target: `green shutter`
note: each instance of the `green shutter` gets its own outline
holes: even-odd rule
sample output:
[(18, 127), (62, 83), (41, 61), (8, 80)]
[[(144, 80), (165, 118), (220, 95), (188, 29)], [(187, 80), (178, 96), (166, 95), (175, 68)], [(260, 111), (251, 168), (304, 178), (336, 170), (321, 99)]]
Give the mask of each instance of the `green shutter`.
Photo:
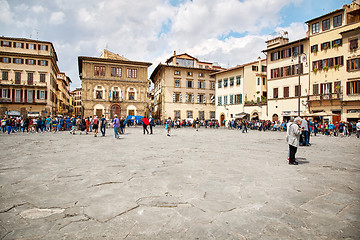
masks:
[(240, 104), (242, 104), (242, 94), (240, 94)]

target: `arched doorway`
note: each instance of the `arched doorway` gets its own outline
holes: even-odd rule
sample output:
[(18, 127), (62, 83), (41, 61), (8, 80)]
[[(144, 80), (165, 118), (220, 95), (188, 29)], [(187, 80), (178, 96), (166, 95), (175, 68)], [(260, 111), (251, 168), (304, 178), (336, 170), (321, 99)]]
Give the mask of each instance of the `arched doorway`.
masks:
[(225, 115), (223, 114), (221, 114), (220, 119), (220, 125), (223, 126), (224, 126), (224, 123), (223, 123), (225, 119)]
[(278, 115), (277, 114), (273, 114), (272, 119), (273, 123), (274, 122), (278, 121)]
[(256, 121), (259, 120), (259, 117), (257, 112), (253, 112), (252, 117), (251, 119)]
[(111, 119), (113, 119), (115, 115), (116, 114), (120, 119), (121, 110), (120, 106), (118, 104), (114, 104), (113, 106), (112, 104), (110, 111)]

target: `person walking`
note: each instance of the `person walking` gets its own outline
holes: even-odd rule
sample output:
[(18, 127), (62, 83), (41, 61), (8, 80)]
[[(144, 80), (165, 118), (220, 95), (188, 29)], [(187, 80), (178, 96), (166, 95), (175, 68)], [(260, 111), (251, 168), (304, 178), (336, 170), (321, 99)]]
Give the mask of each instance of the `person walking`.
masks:
[(5, 115), (1, 121), (1, 125), (3, 133), (7, 132), (6, 131), (6, 118)]
[(288, 138), (287, 136), (287, 141), (289, 145), (289, 153), (290, 151), (289, 164), (292, 165), (298, 165), (298, 163), (299, 162), (295, 161), (295, 157), (299, 144), (300, 136), (301, 132), (302, 134), (303, 128), (300, 129), (300, 127), (302, 123), (302, 119), (300, 117), (296, 117), (298, 118), (295, 118), (294, 123), (290, 124), (289, 129)]
[(115, 115), (113, 120), (112, 120), (114, 131), (115, 138), (118, 139), (119, 137), (118, 129), (120, 124), (120, 120), (118, 118), (116, 114)]
[(200, 126), (200, 122), (198, 118), (195, 120), (196, 131), (198, 131)]
[(55, 117), (53, 117), (52, 122), (52, 130), (54, 134), (56, 133), (57, 129), (58, 125), (57, 127), (57, 121)]
[(303, 146), (310, 146), (309, 141), (309, 124), (307, 120), (307, 117), (303, 118), (305, 119), (302, 119), (301, 127), (303, 130), (302, 134), (303, 138), (303, 140), (301, 144)]
[(102, 117), (100, 121), (100, 129), (103, 137), (105, 136), (106, 124), (106, 119), (104, 115), (102, 115)]
[(357, 138), (360, 138), (360, 120), (358, 120), (358, 122), (356, 124), (356, 134)]

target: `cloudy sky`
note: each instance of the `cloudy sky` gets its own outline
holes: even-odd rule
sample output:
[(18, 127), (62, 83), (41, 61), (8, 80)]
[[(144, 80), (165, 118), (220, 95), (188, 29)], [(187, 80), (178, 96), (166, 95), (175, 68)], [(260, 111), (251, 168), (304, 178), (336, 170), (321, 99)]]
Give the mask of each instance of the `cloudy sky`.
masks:
[(152, 62), (153, 66), (149, 67), (149, 76), (158, 63), (163, 62), (172, 55), (175, 49), (178, 53), (187, 53), (204, 61), (217, 62), (223, 67), (230, 67), (265, 57), (261, 50), (266, 48), (265, 41), (271, 37), (275, 32), (288, 31), (290, 41), (305, 37), (307, 28), (304, 22), (339, 8), (344, 4), (350, 4), (352, 0), (196, 0), (0, 0), (0, 35), (12, 37), (30, 38), (53, 42), (59, 59), (58, 65), (62, 71), (72, 79), (72, 89), (82, 86), (78, 74), (77, 56), (84, 56), (98, 57), (104, 48), (121, 55), (131, 60)]

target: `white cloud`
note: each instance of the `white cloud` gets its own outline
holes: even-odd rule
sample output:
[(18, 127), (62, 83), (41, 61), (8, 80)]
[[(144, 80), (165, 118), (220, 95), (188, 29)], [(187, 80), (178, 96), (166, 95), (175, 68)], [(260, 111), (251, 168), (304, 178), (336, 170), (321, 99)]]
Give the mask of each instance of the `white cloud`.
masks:
[(51, 24), (58, 25), (63, 24), (65, 21), (65, 13), (60, 11), (56, 12), (53, 12), (50, 17), (49, 21)]
[(31, 9), (34, 13), (39, 14), (40, 13), (44, 13), (45, 12), (45, 8), (40, 5), (34, 5), (36, 6), (32, 6)]

